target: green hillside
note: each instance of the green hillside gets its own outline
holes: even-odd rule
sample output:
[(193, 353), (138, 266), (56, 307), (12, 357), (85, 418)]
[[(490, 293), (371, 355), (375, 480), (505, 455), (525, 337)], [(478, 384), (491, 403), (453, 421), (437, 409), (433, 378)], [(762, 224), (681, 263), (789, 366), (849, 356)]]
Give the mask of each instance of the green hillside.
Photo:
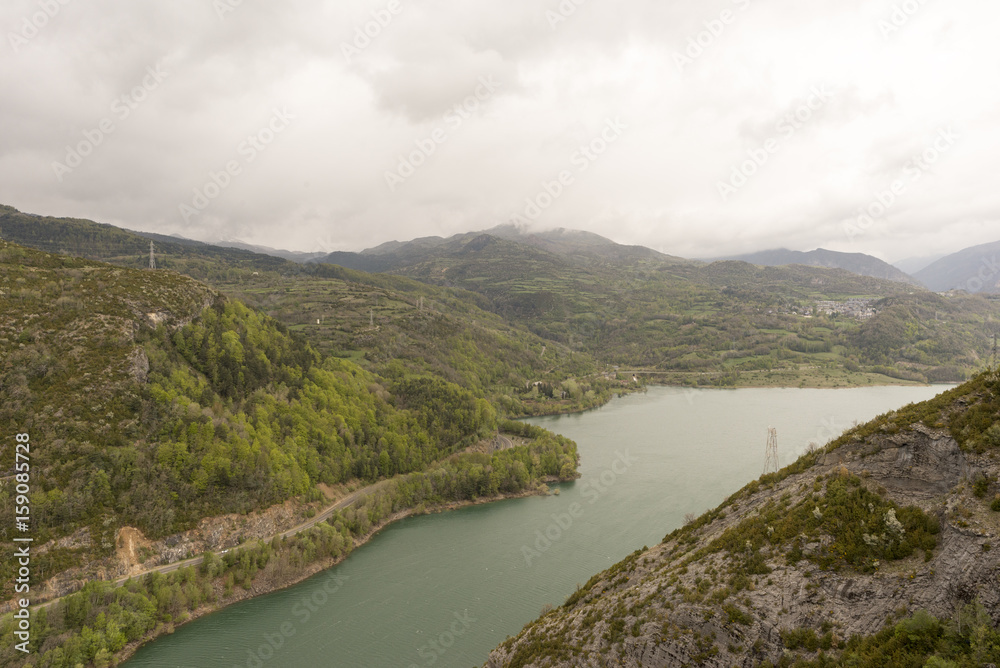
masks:
[[(512, 416), (596, 406), (627, 385), (634, 371), (644, 380), (716, 386), (771, 385), (847, 386), (889, 382), (962, 381), (981, 367), (990, 354), (1000, 302), (985, 295), (942, 296), (907, 284), (853, 274), (844, 270), (802, 266), (762, 267), (731, 261), (704, 265), (578, 233), (559, 231), (533, 236), (500, 227), (495, 233), (387, 244), (352, 258), (374, 263), (391, 274), (372, 274), (326, 264), (300, 265), (274, 257), (167, 238), (157, 242), (157, 263), (198, 279), (265, 312), (304, 335), (317, 351), (351, 360), (377, 374), (395, 378), (401, 373), (431, 374), (481, 394)], [(7, 239), (49, 250), (66, 250), (127, 266), (148, 265), (147, 237), (91, 222), (31, 216), (7, 207), (0, 214), (0, 230)], [(817, 305), (828, 300), (841, 304), (860, 298), (876, 315), (866, 320), (843, 313), (828, 314)]]
[[(262, 508), (295, 496), (318, 498), (317, 485), (377, 479), (420, 470), (497, 431), (497, 413), (485, 399), (443, 379), (403, 374), (385, 380), (347, 360), (320, 356), (303, 338), (276, 321), (176, 273), (134, 270), (47, 254), (0, 241), (0, 309), (4, 314), (0, 332), (0, 419), (31, 435), (33, 454), (33, 530), (39, 543), (87, 527), (92, 537), (91, 548), (49, 551), (37, 565), (51, 576), (68, 565), (109, 556), (118, 526), (134, 526), (154, 538), (191, 528), (200, 518)], [(0, 491), (0, 513), (9, 520), (14, 510), (11, 489)], [(11, 562), (4, 562), (4, 592), (9, 595)]]
[(224, 248), (198, 242), (160, 235), (139, 233), (87, 220), (71, 218), (55, 218), (23, 213), (12, 207), (0, 204), (0, 238), (47, 252), (110, 262), (134, 268), (148, 267), (150, 241), (155, 240), (158, 268), (171, 269), (203, 279), (210, 274), (217, 275), (219, 271), (235, 267), (278, 268), (294, 265), (290, 262), (279, 258), (231, 248)]
[[(590, 257), (585, 261), (487, 234), (426, 248), (423, 244), (410, 253), (396, 248), (391, 271), (437, 285), (455, 287), (479, 293), (489, 301), (484, 306), (544, 338), (586, 353), (598, 361), (641, 371), (668, 382), (719, 385), (815, 384), (836, 386), (884, 382), (884, 375), (920, 382), (962, 380), (981, 367), (990, 350), (995, 319), (1000, 318), (1000, 302), (973, 295), (942, 296), (905, 283), (853, 274), (844, 270), (802, 266), (762, 267), (734, 261), (700, 265), (649, 255)], [(827, 314), (818, 304), (830, 301), (842, 304), (859, 299), (876, 315), (863, 319), (847, 313)]]
[[(397, 379), (402, 374), (428, 374), (460, 385), (489, 399), (511, 416), (584, 409), (605, 403), (623, 383), (595, 374), (600, 368), (590, 355), (541, 337), (489, 310), (491, 303), (483, 296), (467, 290), (430, 285), (398, 276), (369, 274), (330, 265), (302, 265), (271, 256), (157, 236), (156, 259), (158, 269), (170, 269), (194, 278), (273, 317), (304, 337), (318, 353), (347, 359), (376, 374)], [(52, 252), (64, 252), (128, 267), (148, 268), (149, 236), (87, 221), (34, 216), (6, 206), (0, 209), (0, 232), (6, 240)], [(573, 380), (564, 395), (561, 382)], [(544, 393), (532, 389), (541, 382)]]

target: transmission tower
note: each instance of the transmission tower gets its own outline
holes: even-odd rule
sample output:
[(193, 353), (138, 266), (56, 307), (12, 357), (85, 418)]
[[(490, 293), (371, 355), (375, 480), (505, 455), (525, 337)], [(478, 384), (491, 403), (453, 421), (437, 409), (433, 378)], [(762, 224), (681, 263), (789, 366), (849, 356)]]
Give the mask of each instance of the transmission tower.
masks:
[(998, 370), (997, 362), (998, 350), (998, 335), (995, 331), (994, 336), (994, 343), (992, 353), (992, 368), (994, 371)]
[(154, 245), (153, 241), (150, 241), (149, 267), (151, 270), (155, 270), (156, 266), (154, 250)]
[(766, 449), (766, 457), (764, 471), (765, 475), (771, 472), (775, 473), (779, 470), (778, 457), (778, 451), (777, 432), (776, 428), (768, 427), (768, 439)]

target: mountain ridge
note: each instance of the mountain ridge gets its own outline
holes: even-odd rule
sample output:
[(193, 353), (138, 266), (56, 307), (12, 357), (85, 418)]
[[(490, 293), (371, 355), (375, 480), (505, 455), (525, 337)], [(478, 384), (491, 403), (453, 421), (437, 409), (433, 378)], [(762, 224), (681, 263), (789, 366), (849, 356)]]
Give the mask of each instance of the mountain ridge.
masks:
[(967, 248), (942, 258), (916, 273), (916, 277), (937, 292), (952, 290), (963, 290), (969, 293), (978, 293), (995, 294), (1000, 293), (1000, 241)]
[(868, 254), (832, 251), (821, 248), (809, 252), (795, 251), (782, 248), (729, 257), (719, 258), (717, 260), (729, 260), (744, 261), (752, 264), (766, 266), (782, 266), (796, 264), (833, 268), (840, 268), (860, 275), (887, 279), (916, 285), (920, 285), (919, 281), (894, 266)]
[[(702, 264), (620, 245), (590, 233), (556, 230), (523, 244), (524, 229), (501, 226), (501, 235), (471, 234), (450, 239), (426, 238), (401, 257), (395, 243), (368, 254), (348, 254), (352, 268), (319, 263), (300, 264), (276, 257), (163, 237), (155, 242), (157, 267), (183, 272), (235, 295), (305, 333), (317, 349), (385, 371), (400, 355), (405, 368), (422, 373), (429, 369), (469, 388), (484, 388), (507, 404), (534, 413), (548, 400), (524, 402), (523, 389), (533, 382), (558, 383), (586, 367), (594, 375), (600, 363), (642, 369), (662, 382), (707, 384), (715, 386), (808, 384), (831, 386), (886, 382), (885, 376), (919, 382), (964, 379), (988, 357), (993, 333), (985, 323), (1000, 319), (1000, 303), (959, 295), (946, 299), (910, 284), (855, 274), (842, 269), (794, 265), (763, 267), (735, 261)], [(52, 252), (68, 251), (132, 268), (148, 267), (149, 237), (92, 222), (31, 216), (7, 207), (0, 209), (0, 227), (9, 238)], [(473, 331), (487, 350), (507, 350), (500, 365), (483, 354), (472, 367), (447, 351), (466, 350), (463, 332)], [(432, 327), (419, 312), (425, 302), (442, 321)], [(431, 333), (438, 326), (449, 332), (447, 340), (435, 340)], [(820, 316), (814, 313), (820, 302), (827, 305)]]

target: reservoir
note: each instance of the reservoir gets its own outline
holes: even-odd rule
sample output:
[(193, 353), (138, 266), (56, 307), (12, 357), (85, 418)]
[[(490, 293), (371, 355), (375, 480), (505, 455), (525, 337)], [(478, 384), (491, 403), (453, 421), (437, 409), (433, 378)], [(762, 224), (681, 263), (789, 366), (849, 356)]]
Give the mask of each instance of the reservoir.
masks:
[(578, 586), (639, 548), (652, 545), (683, 523), (686, 514), (706, 512), (762, 473), (769, 426), (777, 429), (780, 465), (790, 464), (813, 443), (821, 446), (854, 424), (913, 402), (927, 400), (951, 386), (842, 389), (768, 389), (700, 390), (660, 387), (615, 400), (600, 409), (581, 414), (528, 420), (578, 442), (581, 479), (554, 487), (560, 494), (511, 500), (407, 519), (389, 526), (339, 565), (289, 589), (242, 602), (189, 624), (141, 649), (125, 666), (129, 668), (186, 668), (281, 667), (392, 668), (481, 666), (493, 648), (539, 615), (545, 605), (559, 606)]

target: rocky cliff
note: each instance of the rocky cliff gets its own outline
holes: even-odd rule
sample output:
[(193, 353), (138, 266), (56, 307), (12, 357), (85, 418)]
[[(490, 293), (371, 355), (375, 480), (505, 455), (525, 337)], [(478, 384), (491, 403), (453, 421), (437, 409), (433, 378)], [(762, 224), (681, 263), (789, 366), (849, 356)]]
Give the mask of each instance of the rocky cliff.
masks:
[[(1000, 469), (999, 380), (987, 374), (928, 403), (908, 407), (855, 429), (779, 473), (764, 476), (728, 499), (722, 506), (667, 536), (661, 544), (639, 551), (587, 583), (560, 608), (547, 613), (491, 653), (486, 668), (538, 666), (681, 666), (836, 665), (925, 665), (889, 658), (865, 659), (866, 647), (894, 645), (903, 654), (929, 658), (943, 647), (954, 653), (955, 665), (989, 665), (1000, 652), (1000, 636), (994, 629), (1000, 617), (1000, 549), (994, 549), (1000, 526), (1000, 497), (995, 480)], [(963, 613), (975, 617), (978, 641), (962, 629)], [(911, 625), (924, 629), (907, 636)], [(888, 640), (870, 641), (879, 632)]]

